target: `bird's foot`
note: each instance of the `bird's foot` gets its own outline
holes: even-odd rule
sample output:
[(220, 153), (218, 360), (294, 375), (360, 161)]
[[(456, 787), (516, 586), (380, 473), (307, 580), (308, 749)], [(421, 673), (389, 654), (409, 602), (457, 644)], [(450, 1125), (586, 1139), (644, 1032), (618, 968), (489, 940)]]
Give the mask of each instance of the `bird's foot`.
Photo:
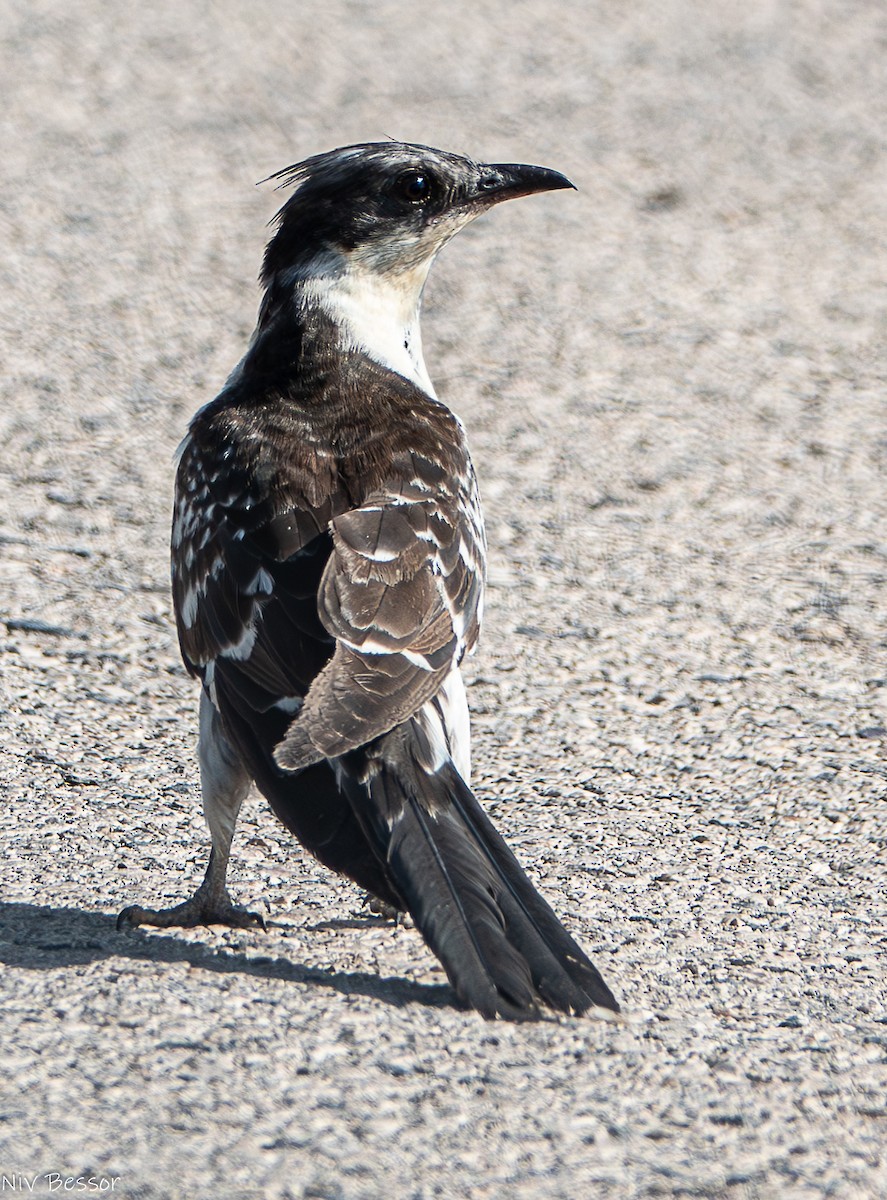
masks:
[(393, 921), (395, 925), (406, 925), (410, 923), (409, 914), (367, 891), (363, 898), (363, 903), (373, 915)]
[(261, 913), (250, 911), (234, 905), (227, 893), (214, 899), (199, 889), (195, 895), (183, 903), (164, 909), (143, 908), (137, 905), (127, 907), (118, 915), (117, 929), (147, 925), (163, 928), (221, 924), (236, 928), (260, 928), (267, 933), (266, 921)]

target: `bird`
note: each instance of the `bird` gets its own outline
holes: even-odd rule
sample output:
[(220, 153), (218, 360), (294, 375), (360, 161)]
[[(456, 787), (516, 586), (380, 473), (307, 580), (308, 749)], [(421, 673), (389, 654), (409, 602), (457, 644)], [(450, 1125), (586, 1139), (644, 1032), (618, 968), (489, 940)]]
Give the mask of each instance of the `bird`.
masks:
[(265, 925), (262, 917), (233, 904), (225, 878), (241, 803), (254, 782), (280, 820), (318, 861), (355, 882), (387, 913), (406, 913), (437, 956), (460, 1003), (490, 1019), (536, 1019), (548, 1012), (611, 1015), (620, 1007), (601, 975), (531, 882), (471, 790), (469, 712), (459, 664), (477, 642), (482, 617), (487, 538), (463, 423), (437, 396), (423, 359), (419, 320), (423, 288), (437, 252), (465, 225), (504, 200), (575, 186), (559, 171), (523, 164), (487, 164), (427, 146), (391, 141), (349, 145), (310, 157), (268, 177), (291, 193), (274, 218), (260, 273), (262, 294), (256, 327), (243, 357), (218, 396), (195, 413), (179, 451), (171, 539), (172, 592), (180, 650), (188, 672), (200, 681), (198, 756), (203, 807), (212, 842), (205, 878), (191, 899), (162, 910), (131, 905), (119, 915), (118, 926)]

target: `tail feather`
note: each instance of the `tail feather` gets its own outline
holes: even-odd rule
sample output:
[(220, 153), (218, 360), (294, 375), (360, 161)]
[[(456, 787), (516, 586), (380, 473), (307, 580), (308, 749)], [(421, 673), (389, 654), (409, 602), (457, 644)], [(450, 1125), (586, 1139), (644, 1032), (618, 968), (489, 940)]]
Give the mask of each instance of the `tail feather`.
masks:
[(494, 877), (474, 847), (464, 844), (463, 834), (448, 812), (439, 816), (426, 813), (419, 802), (411, 799), (392, 834), (388, 861), (418, 927), (443, 964), (454, 987), (462, 1000), (488, 1017), (499, 1015), (516, 1018), (536, 1011), (536, 996), (526, 958), (506, 940), (503, 915), (496, 902)]
[(618, 1005), (599, 973), (533, 886), (451, 762), (429, 774), (398, 746), (391, 752), (382, 738), (376, 745), (370, 770), (347, 770), (342, 781), (372, 844), (385, 862), (393, 887), (401, 896), (427, 943), (440, 959), (459, 998), (488, 1017), (526, 1018), (537, 1015), (540, 1005), (578, 1015), (595, 1006), (618, 1012)]
[(534, 982), (543, 1000), (554, 1008), (581, 1013), (593, 1005), (618, 1011), (619, 1006), (600, 973), (564, 927), (552, 909), (528, 878), (514, 855), (464, 781), (453, 771), (451, 796), (466, 825), (491, 857), (506, 888), (499, 898), (512, 942), (521, 949), (529, 961), (540, 964)]

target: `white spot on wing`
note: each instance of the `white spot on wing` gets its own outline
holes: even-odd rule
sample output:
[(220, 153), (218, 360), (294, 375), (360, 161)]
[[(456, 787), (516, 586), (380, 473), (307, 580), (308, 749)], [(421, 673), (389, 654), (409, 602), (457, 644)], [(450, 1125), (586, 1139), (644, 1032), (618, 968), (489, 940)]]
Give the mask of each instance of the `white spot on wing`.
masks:
[(214, 675), (215, 665), (214, 661), (210, 661), (205, 668), (203, 679), (204, 686), (213, 704), (218, 708), (218, 701), (217, 692), (214, 680)]
[(187, 629), (192, 628), (195, 622), (197, 616), (199, 603), (199, 596), (198, 591), (195, 587), (191, 587), (185, 594), (181, 606), (180, 614), (183, 626)]
[(244, 628), (243, 634), (237, 643), (220, 650), (220, 655), (228, 659), (239, 660), (248, 659), (254, 647), (257, 635), (258, 615), (255, 615), (250, 625)]
[(272, 577), (264, 568), (260, 568), (254, 578), (244, 589), (245, 594), (252, 595), (259, 594), (272, 595), (274, 587), (274, 582)]
[(182, 600), (179, 612), (183, 624), (186, 629), (192, 628), (197, 618), (200, 602), (205, 593), (208, 580), (222, 572), (225, 566), (224, 558), (219, 557), (214, 560), (208, 572), (189, 586)]
[(413, 665), (424, 671), (431, 671), (433, 668), (426, 658), (422, 655), (406, 649), (392, 649), (391, 645), (375, 641), (371, 638), (368, 638), (360, 644), (341, 638), (341, 644), (358, 653), (367, 655), (390, 656), (394, 654), (399, 654)]

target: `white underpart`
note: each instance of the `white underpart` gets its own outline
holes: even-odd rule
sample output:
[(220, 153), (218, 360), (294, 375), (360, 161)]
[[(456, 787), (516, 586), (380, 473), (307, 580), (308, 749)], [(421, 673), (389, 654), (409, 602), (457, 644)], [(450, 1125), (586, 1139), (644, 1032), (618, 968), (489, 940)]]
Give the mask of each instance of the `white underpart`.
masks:
[(451, 759), (466, 783), (470, 782), (470, 745), (469, 716), (464, 685), (458, 670), (454, 670), (447, 678), (439, 693), (420, 707), (414, 718), (427, 739), (430, 756), (429, 761), (422, 760), (422, 765), (432, 772), (438, 771)]
[(430, 265), (430, 259), (413, 270), (399, 273), (377, 273), (364, 266), (349, 263), (340, 274), (306, 279), (300, 289), (301, 295), (308, 304), (314, 303), (328, 315), (338, 328), (342, 349), (359, 349), (380, 364), (410, 380), (433, 398), (437, 398), (423, 359), (419, 318), (421, 294)]
[(444, 718), (451, 756), (456, 767), (465, 782), (470, 784), (471, 766), (470, 739), (470, 721), (467, 697), (463, 680), (459, 669), (454, 669), (447, 677), (436, 699)]
[(451, 757), (441, 713), (435, 700), (429, 700), (416, 713), (414, 720), (425, 735), (430, 753), (430, 758), (426, 760), (424, 754), (418, 759), (429, 772), (436, 773)]
[(240, 808), (249, 788), (250, 781), (243, 768), (221, 736), (220, 726), (209, 697), (203, 691), (200, 701), (200, 729), (198, 750), (200, 769), (202, 801), (206, 820), (211, 832), (214, 847), (223, 851), (226, 859)]

